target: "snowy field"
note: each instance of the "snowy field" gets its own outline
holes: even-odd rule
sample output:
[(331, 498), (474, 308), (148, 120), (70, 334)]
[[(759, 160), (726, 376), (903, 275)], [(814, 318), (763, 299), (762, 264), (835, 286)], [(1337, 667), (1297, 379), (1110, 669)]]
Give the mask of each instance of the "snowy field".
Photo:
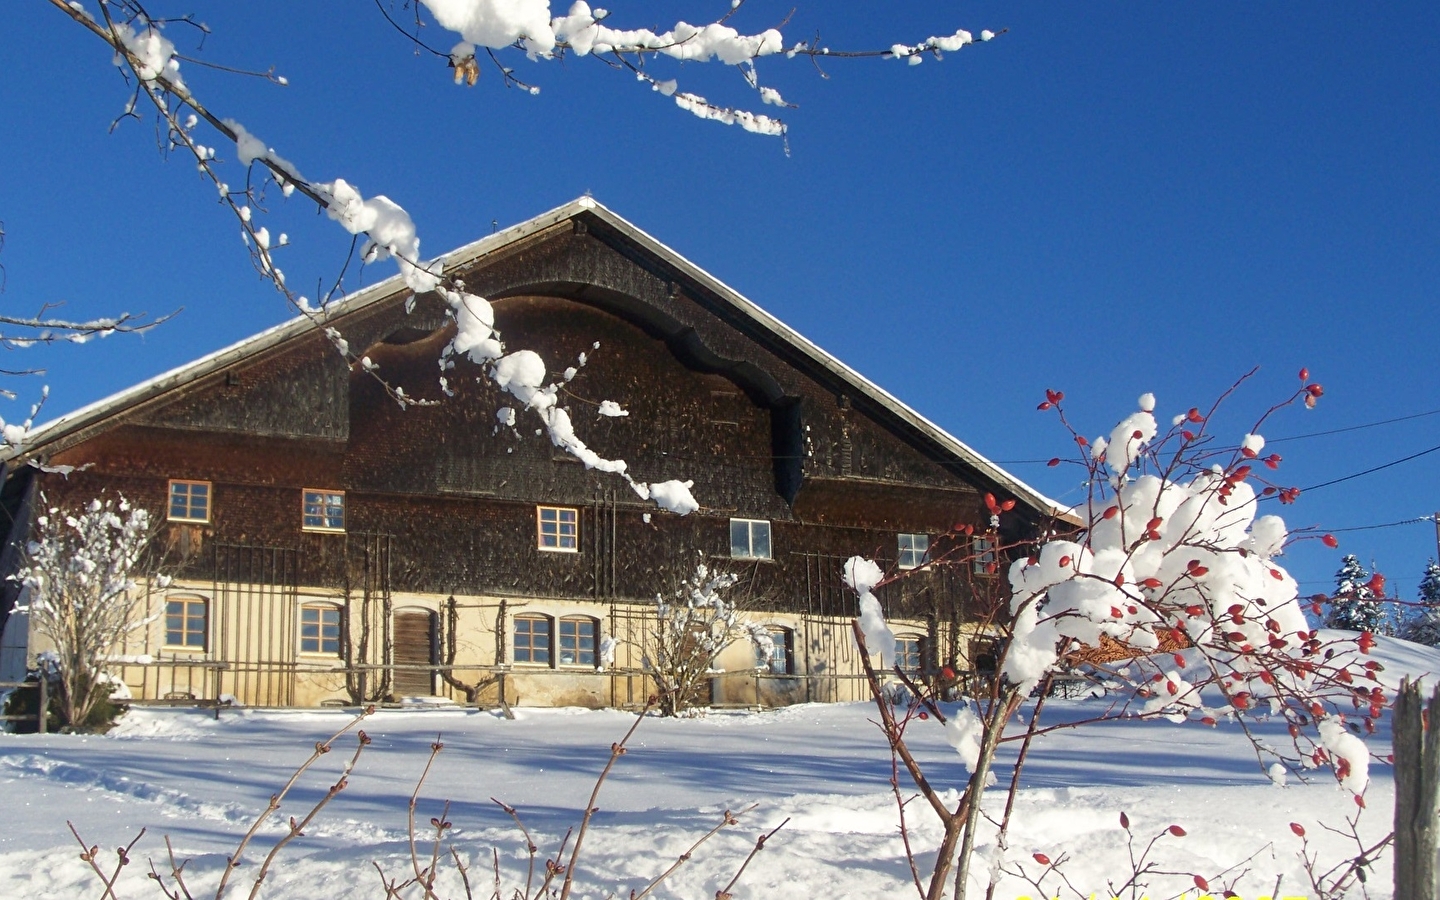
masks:
[[(578, 897), (627, 897), (672, 863), (728, 810), (754, 809), (709, 842), (656, 893), (662, 897), (711, 898), (729, 880), (760, 832), (790, 820), (746, 871), (735, 897), (815, 896), (864, 898), (913, 896), (889, 783), (891, 762), (867, 704), (809, 705), (762, 713), (714, 713), (696, 719), (644, 721), (604, 787), (576, 876)], [(0, 842), (0, 898), (100, 898), (102, 890), (65, 826), (70, 819), (110, 867), (117, 847), (148, 828), (117, 887), (121, 900), (162, 896), (147, 876), (150, 858), (162, 865), (166, 834), (183, 858), (192, 888), (213, 885), (240, 836), (313, 747), (349, 719), (340, 711), (225, 711), (218, 719), (194, 710), (135, 710), (108, 736), (0, 735), (0, 787), (5, 820)], [(1327, 773), (1279, 787), (1268, 779), (1237, 727), (1121, 722), (1049, 734), (1033, 748), (1016, 808), (1009, 859), (1037, 870), (1031, 854), (1070, 855), (1064, 871), (1075, 888), (1100, 895), (1130, 872), (1119, 814), (1124, 810), (1141, 842), (1175, 823), (1188, 834), (1158, 841), (1153, 857), (1162, 869), (1185, 875), (1151, 877), (1148, 896), (1157, 900), (1193, 887), (1192, 872), (1235, 889), (1244, 899), (1270, 894), (1283, 875), (1279, 896), (1308, 896), (1289, 822), (1302, 823), (1323, 857), (1335, 861), (1356, 851), (1319, 826), (1338, 825), (1357, 808)], [(516, 720), (460, 709), (379, 711), (362, 725), (372, 739), (347, 787), (281, 855), (261, 895), (269, 898), (384, 897), (375, 862), (392, 877), (410, 870), (406, 805), (438, 732), (445, 741), (416, 812), (422, 828), (450, 799), (451, 842), (471, 866), (476, 898), (492, 894), (491, 848), (498, 849), (506, 897), (525, 880), (524, 841), (491, 796), (516, 806), (545, 854), (576, 821), (613, 743), (635, 720), (616, 711), (518, 710)], [(307, 774), (248, 851), (229, 896), (247, 896), (259, 861), (285, 830), (288, 815), (303, 815), (333, 781), (356, 744), (348, 735)], [(909, 736), (933, 782), (960, 786), (965, 773), (934, 722), (916, 722)], [(1387, 764), (1373, 764), (1360, 833), (1371, 842), (1389, 830), (1394, 784)], [(1404, 673), (1440, 672), (1440, 651), (1384, 639), (1375, 653), (1392, 684)], [(917, 802), (909, 815), (916, 849), (933, 849), (940, 833)], [(1370, 897), (1389, 898), (1389, 857), (1372, 877)], [(1045, 717), (1082, 716), (1092, 700), (1055, 703)], [(995, 897), (1010, 900), (1035, 893), (1024, 882), (1008, 877)], [(439, 895), (464, 896), (451, 867)], [(992, 847), (982, 846), (976, 879), (986, 879)], [(1388, 755), (1388, 732), (1371, 738), (1372, 752)], [(1001, 786), (987, 791), (987, 809), (1004, 805)]]

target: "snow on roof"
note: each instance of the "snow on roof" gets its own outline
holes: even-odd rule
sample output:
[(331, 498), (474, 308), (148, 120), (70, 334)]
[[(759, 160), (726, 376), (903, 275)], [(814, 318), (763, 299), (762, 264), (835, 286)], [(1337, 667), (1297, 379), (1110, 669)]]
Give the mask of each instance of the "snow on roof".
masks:
[[(594, 216), (628, 240), (700, 284), (783, 343), (790, 346), (1007, 491), (1041, 514), (1066, 517), (1064, 507), (1019, 480), (817, 345), (689, 260), (587, 195), (443, 255), (444, 270), (462, 268), (537, 233), (583, 215)], [(316, 320), (302, 315), (36, 427), (23, 447), (0, 450), (0, 459), (26, 460), (38, 457), (46, 446), (134, 406), (215, 373), (351, 313), (409, 290), (398, 274), (329, 304)]]

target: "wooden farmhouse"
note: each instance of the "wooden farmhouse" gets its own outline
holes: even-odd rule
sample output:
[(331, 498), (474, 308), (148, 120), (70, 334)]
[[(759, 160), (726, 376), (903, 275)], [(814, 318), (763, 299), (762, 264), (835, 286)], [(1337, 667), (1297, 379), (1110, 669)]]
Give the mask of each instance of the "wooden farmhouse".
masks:
[[(641, 499), (621, 478), (593, 470), (554, 446), (525, 410), (507, 427), (496, 411), (518, 404), (464, 362), (447, 374), (453, 397), (440, 391), (437, 362), (455, 327), (436, 295), (414, 296), (397, 276), (331, 305), (320, 325), (303, 316), (47, 424), (8, 462), (1, 501), (12, 523), (0, 567), (14, 573), (41, 512), (118, 494), (150, 510), (157, 521), (156, 552), (175, 577), (149, 583), (135, 601), (136, 621), (150, 620), (115, 651), (116, 669), (138, 701), (217, 701), (225, 694), (246, 705), (306, 706), (390, 701), (634, 707), (651, 692), (643, 650), (655, 620), (655, 595), (669, 592), (700, 563), (741, 576), (730, 595), (773, 640), (737, 643), (724, 653), (709, 686), (714, 703), (775, 705), (866, 696), (850, 624), (857, 600), (841, 581), (842, 562), (858, 553), (893, 571), (918, 569), (878, 591), (899, 640), (898, 664), (917, 673), (985, 668), (976, 595), (990, 593), (1005, 564), (923, 565), (943, 542), (974, 541), (956, 526), (989, 527), (986, 493), (1017, 504), (1000, 522), (1005, 544), (1033, 537), (1055, 511), (1050, 502), (675, 252), (587, 197), (448, 254), (444, 268), (492, 303), (507, 350), (535, 349), (556, 372), (589, 358), (561, 395), (582, 438), (603, 457), (626, 460), (637, 480), (691, 479), (699, 510), (682, 517)], [(0, 599), (5, 669), (32, 664), (45, 641), (31, 632), (18, 585), (6, 580)], [(323, 327), (332, 327), (392, 385), (414, 398), (444, 402), (402, 408), (375, 377), (337, 352)], [(599, 400), (615, 400), (629, 415), (597, 415)]]

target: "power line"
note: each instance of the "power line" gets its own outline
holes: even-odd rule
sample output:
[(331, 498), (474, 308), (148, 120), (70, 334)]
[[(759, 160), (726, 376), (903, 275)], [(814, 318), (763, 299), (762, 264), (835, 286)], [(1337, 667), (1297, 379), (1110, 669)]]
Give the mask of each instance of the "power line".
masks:
[(1380, 529), (1412, 524), (1433, 522), (1435, 517), (1431, 515), (1427, 515), (1394, 522), (1363, 526), (1329, 529), (1329, 533), (1340, 533)]
[(1369, 423), (1341, 428), (1284, 437), (1267, 439), (1267, 444), (1271, 444), (1356, 431), (1440, 414), (1440, 409)]
[(1341, 483), (1390, 468), (1397, 465), (1422, 457), (1440, 450), (1440, 444), (1423, 451), (1374, 467), (1349, 475), (1303, 488), (1302, 493)]
[[(1318, 437), (1353, 432), (1436, 415), (1440, 415), (1440, 409), (1428, 411), (1346, 427), (1281, 437), (1266, 439), (1267, 445)], [(991, 460), (996, 464), (1011, 465), (1048, 463), (1050, 459), (1038, 459)], [(1219, 450), (1233, 448), (1215, 448)]]

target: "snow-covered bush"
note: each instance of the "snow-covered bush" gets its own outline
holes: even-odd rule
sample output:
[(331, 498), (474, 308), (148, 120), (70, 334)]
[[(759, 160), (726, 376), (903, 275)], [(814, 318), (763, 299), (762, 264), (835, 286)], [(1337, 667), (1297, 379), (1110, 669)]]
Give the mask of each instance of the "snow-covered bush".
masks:
[(748, 640), (756, 645), (758, 653), (768, 657), (771, 638), (763, 629), (745, 621), (736, 602), (723, 596), (739, 581), (734, 573), (713, 572), (702, 562), (669, 595), (657, 594), (655, 601), (656, 622), (645, 638), (643, 657), (645, 669), (655, 683), (661, 715), (674, 716), (693, 706), (709, 703), (707, 692), (711, 676), (717, 674), (716, 661), (722, 652), (737, 641)]
[(120, 499), (96, 499), (72, 514), (53, 507), (37, 519), (36, 538), (28, 544), (23, 565), (13, 577), (23, 585), (18, 608), (28, 610), (33, 631), (51, 643), (57, 686), (56, 704), (63, 722), (69, 727), (85, 727), (96, 707), (108, 701), (117, 681), (107, 667), (115, 648), (128, 634), (146, 627), (153, 619), (138, 602), (135, 594), (152, 534), (149, 512)]
[[(1070, 426), (1062, 409), (1063, 393), (1050, 391), (1039, 409), (1056, 412), (1078, 446), (1090, 496), (1072, 511), (1077, 523), (1057, 523), (1031, 543), (1008, 547), (1009, 617), (993, 624), (1004, 638), (999, 680), (991, 696), (947, 714), (925, 691), (903, 710), (890, 705), (872, 668), (870, 681), (889, 742), (944, 825), (944, 837), (925, 897), (940, 898), (953, 862), (957, 897), (963, 898), (981, 812), (981, 795), (1001, 740), (1023, 740), (1025, 749), (1043, 731), (1119, 716), (1160, 718), (1207, 727), (1225, 720), (1281, 719), (1289, 728), (1290, 747), (1256, 744), (1257, 756), (1272, 778), (1325, 765), (1362, 806), (1371, 755), (1354, 731), (1372, 732), (1389, 701), (1375, 674), (1380, 664), (1363, 659), (1374, 642), (1373, 632), (1362, 632), (1356, 641), (1324, 641), (1306, 615), (1320, 612), (1319, 603), (1299, 598), (1296, 583), (1277, 560), (1292, 538), (1280, 516), (1259, 513), (1262, 501), (1293, 503), (1300, 491), (1268, 480), (1282, 458), (1266, 451), (1260, 428), (1274, 411), (1300, 401), (1311, 408), (1323, 390), (1301, 370), (1301, 387), (1286, 401), (1270, 409), (1230, 450), (1218, 450), (1208, 429), (1216, 408), (1181, 412), (1162, 431), (1149, 393), (1109, 434), (1090, 439)], [(903, 745), (904, 729), (914, 718), (939, 720), (970, 773), (967, 789), (947, 805)], [(1104, 683), (1107, 705), (1091, 719), (1037, 725), (1053, 679), (1078, 667)], [(853, 559), (845, 568), (862, 599), (856, 639), (883, 658), (887, 631), (866, 599), (879, 571)], [(1001, 823), (991, 882), (1004, 870), (1009, 804)], [(989, 496), (993, 539), (1008, 502)]]

